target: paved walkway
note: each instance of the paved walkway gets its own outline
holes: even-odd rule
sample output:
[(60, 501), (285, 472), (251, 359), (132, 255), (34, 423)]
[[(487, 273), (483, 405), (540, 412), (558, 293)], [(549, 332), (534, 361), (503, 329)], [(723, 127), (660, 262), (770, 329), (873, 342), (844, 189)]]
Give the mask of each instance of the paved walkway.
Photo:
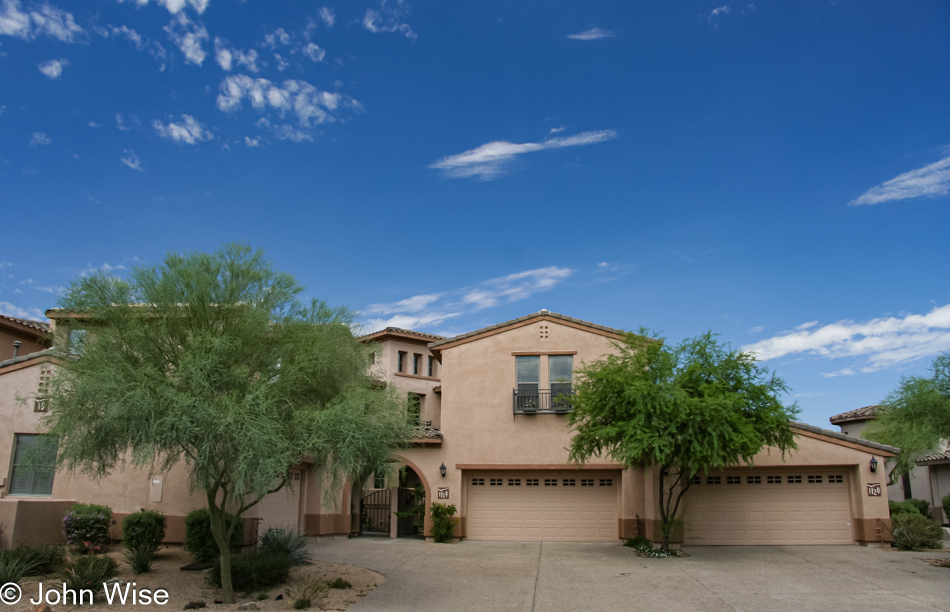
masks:
[(360, 538), (317, 541), (312, 544), (317, 559), (370, 568), (385, 575), (388, 580), (349, 610), (353, 612), (452, 612), (507, 611), (532, 612), (596, 610), (701, 611), (795, 612), (806, 611), (917, 612), (950, 611), (950, 568), (933, 567), (919, 560), (923, 557), (950, 557), (948, 553), (917, 553), (849, 546), (793, 547), (687, 547), (690, 557), (674, 559), (646, 559), (617, 544), (536, 542), (467, 542), (439, 545), (408, 539)]

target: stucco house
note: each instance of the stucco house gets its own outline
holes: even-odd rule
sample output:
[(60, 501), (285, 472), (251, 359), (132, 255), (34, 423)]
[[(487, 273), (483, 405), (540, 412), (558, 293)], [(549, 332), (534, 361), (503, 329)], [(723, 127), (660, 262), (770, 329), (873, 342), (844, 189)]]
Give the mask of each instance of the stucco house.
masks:
[[(455, 535), (472, 540), (616, 541), (637, 536), (660, 539), (655, 468), (625, 468), (609, 460), (593, 461), (579, 469), (568, 462), (569, 429), (566, 425), (576, 368), (611, 352), (624, 332), (544, 310), (451, 338), (392, 327), (360, 338), (377, 346), (374, 374), (380, 384), (392, 385), (408, 397), (412, 419), (420, 423), (421, 436), (392, 459), (406, 467), (399, 483), (371, 482), (368, 489), (423, 487), (426, 500), (456, 505), (460, 519)], [(785, 456), (764, 448), (753, 464), (701, 475), (688, 493), (683, 540), (685, 544), (830, 544), (881, 543), (890, 538), (884, 469), (871, 466), (897, 454), (895, 448), (803, 424), (793, 424), (799, 450)], [(109, 504), (119, 517), (142, 508), (161, 511), (169, 517), (168, 541), (181, 541), (185, 513), (205, 504), (189, 492), (183, 467), (163, 474), (129, 468), (100, 482), (61, 473), (31, 491), (2, 489), (0, 520), (5, 526), (2, 545), (37, 539), (75, 501)], [(350, 532), (349, 486), (334, 496), (324, 496), (319, 473), (305, 463), (296, 467), (293, 487), (270, 496), (246, 516), (246, 533), (253, 534), (262, 527), (296, 525), (312, 536), (346, 535)], [(41, 351), (0, 362), (0, 463), (0, 474), (8, 474), (5, 484), (20, 476), (16, 463), (16, 447), (36, 432), (43, 407), (17, 398), (29, 398), (43, 383), (44, 373), (57, 366), (51, 354)], [(69, 314), (49, 310), (52, 319)], [(391, 510), (400, 507), (396, 495)]]

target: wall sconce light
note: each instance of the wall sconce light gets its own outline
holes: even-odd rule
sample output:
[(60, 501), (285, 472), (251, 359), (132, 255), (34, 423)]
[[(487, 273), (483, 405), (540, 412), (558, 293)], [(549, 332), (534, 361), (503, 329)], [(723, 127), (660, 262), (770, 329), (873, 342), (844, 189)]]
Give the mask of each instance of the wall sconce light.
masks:
[(876, 472), (878, 465), (878, 461), (873, 455), (870, 461), (870, 469), (871, 473), (876, 473)]
[(446, 467), (443, 462), (439, 468), (440, 472), (442, 478), (443, 476), (443, 479), (446, 475)]

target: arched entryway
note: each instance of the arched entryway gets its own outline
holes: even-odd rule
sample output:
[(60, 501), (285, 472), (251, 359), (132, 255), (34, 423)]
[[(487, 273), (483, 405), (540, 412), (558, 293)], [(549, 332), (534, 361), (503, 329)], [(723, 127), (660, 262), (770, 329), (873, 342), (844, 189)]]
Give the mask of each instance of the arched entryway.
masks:
[(375, 489), (363, 495), (360, 501), (359, 535), (389, 535), (389, 537), (421, 537), (428, 529), (427, 500), (431, 499), (429, 485), (421, 469), (411, 461), (399, 456), (394, 456), (392, 462), (400, 467), (387, 477), (385, 485), (377, 485)]

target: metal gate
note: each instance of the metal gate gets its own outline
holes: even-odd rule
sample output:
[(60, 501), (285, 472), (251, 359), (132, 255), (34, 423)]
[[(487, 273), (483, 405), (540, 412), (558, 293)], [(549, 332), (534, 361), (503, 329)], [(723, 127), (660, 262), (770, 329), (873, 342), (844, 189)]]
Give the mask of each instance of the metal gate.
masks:
[(423, 532), (416, 523), (418, 518), (424, 517), (425, 509), (425, 494), (421, 487), (417, 489), (405, 488), (398, 489), (398, 510), (402, 513), (414, 508), (420, 509), (422, 513), (412, 516), (401, 516), (397, 518), (397, 537), (404, 537), (416, 535)]
[(390, 534), (392, 517), (391, 506), (391, 489), (382, 489), (369, 494), (361, 499), (360, 508), (360, 533), (381, 533)]

